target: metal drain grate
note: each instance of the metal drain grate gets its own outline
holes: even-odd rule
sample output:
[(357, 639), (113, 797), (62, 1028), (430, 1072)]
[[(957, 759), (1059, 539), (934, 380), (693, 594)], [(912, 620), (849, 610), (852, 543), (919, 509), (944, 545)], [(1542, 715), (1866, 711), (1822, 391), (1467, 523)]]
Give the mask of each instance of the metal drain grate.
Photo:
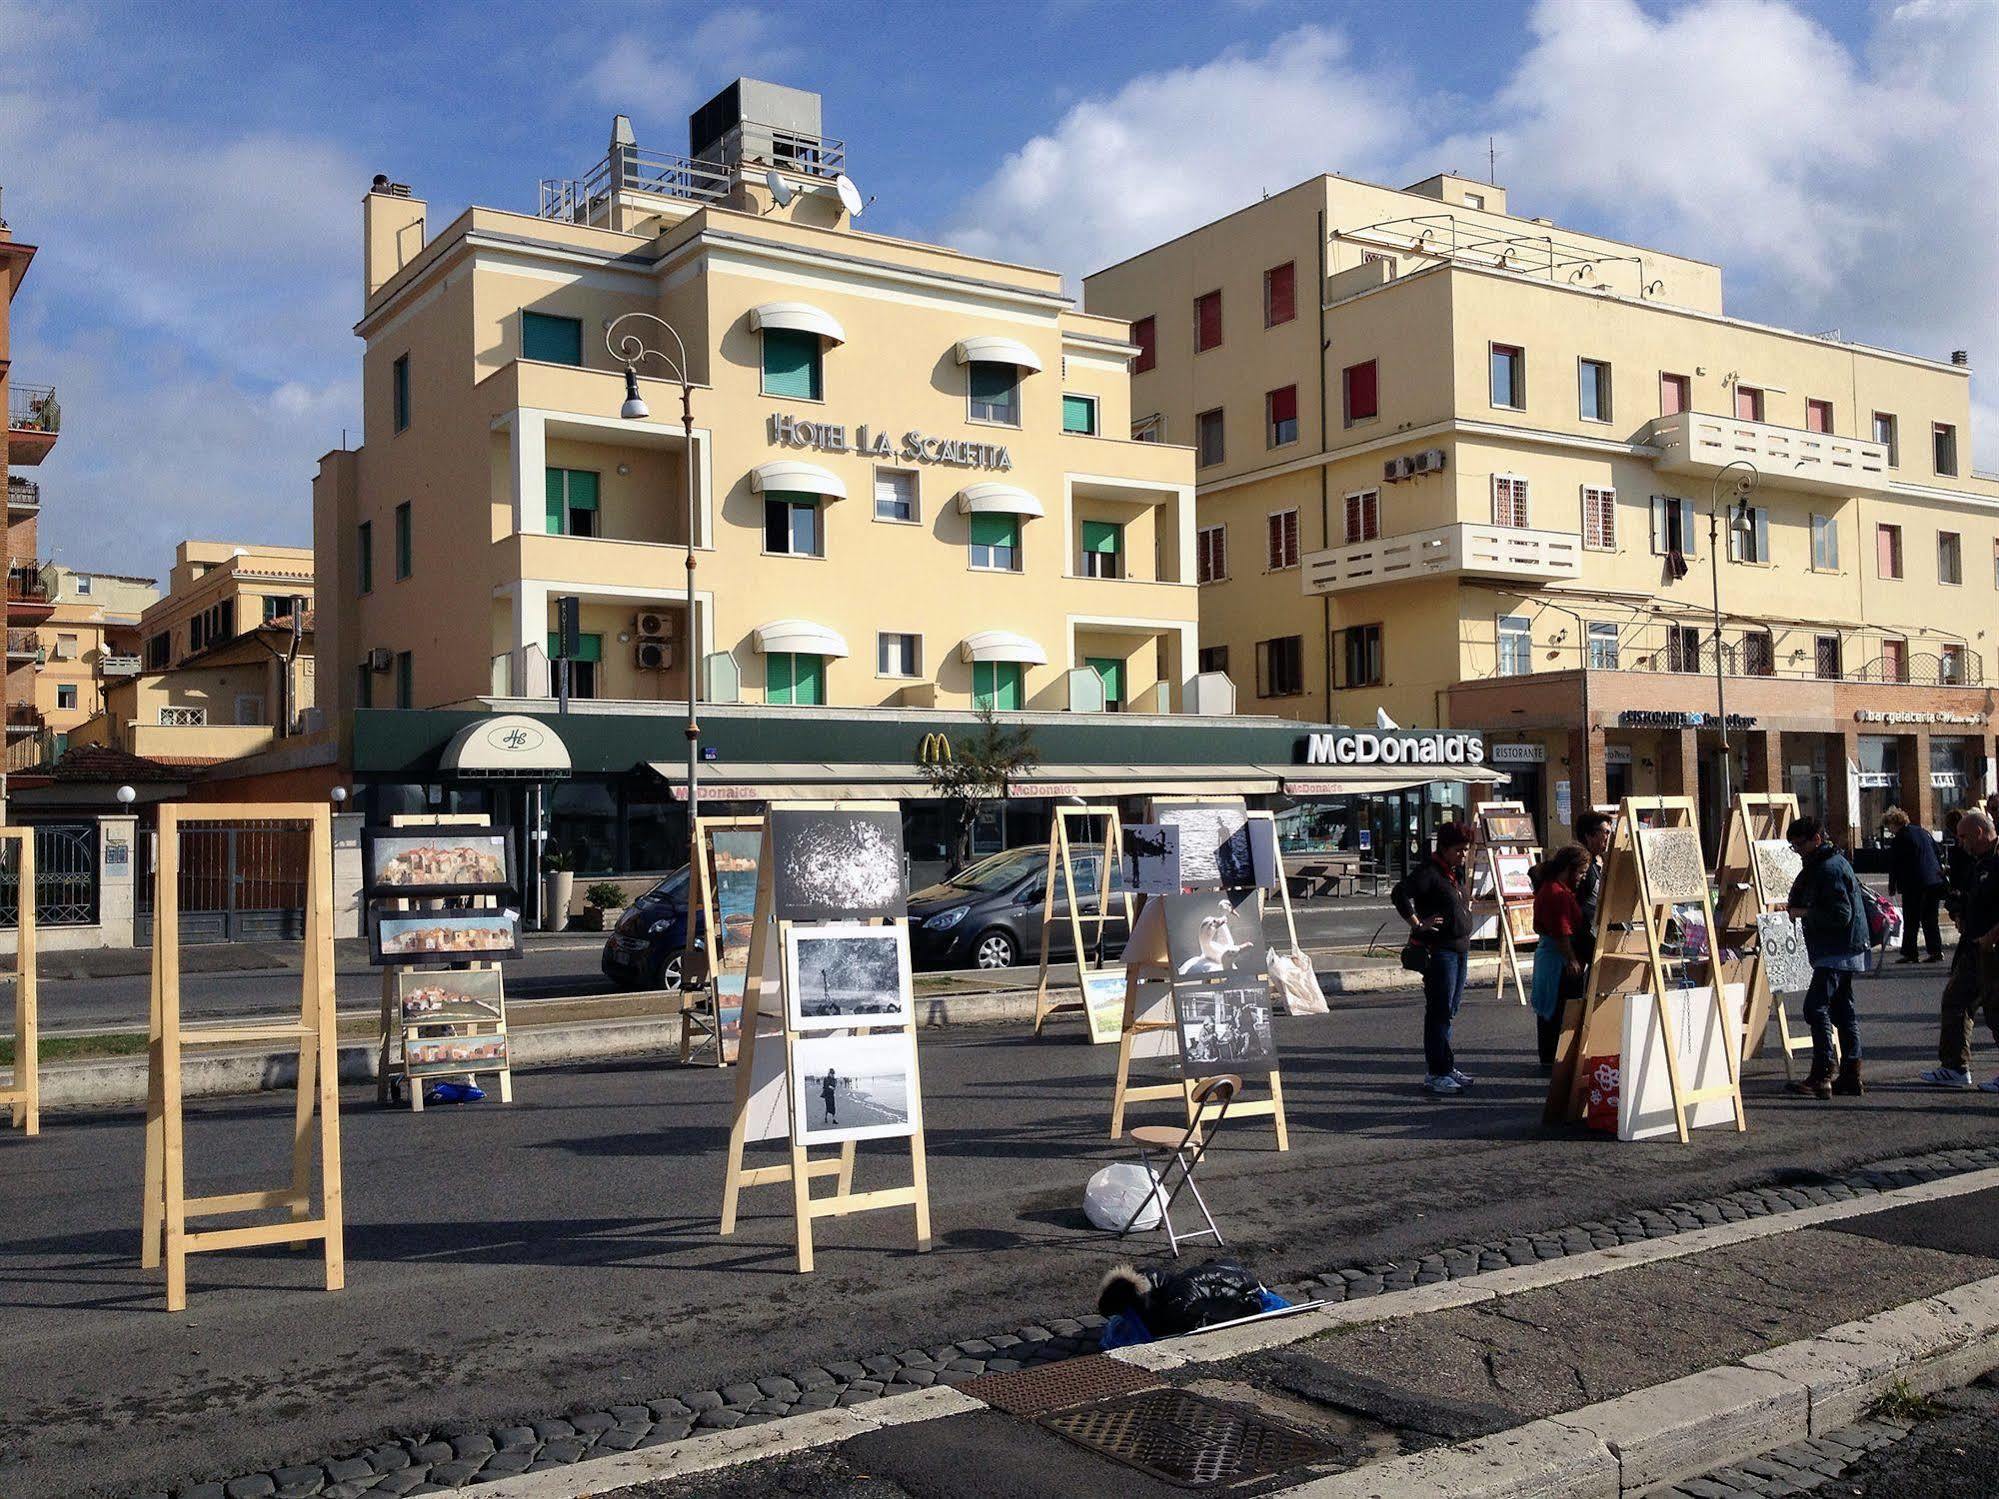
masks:
[(1082, 1446), (1178, 1487), (1209, 1488), (1278, 1473), (1336, 1456), (1331, 1449), (1298, 1432), (1260, 1416), (1177, 1389), (1159, 1388), (1094, 1405), (1040, 1416), (1038, 1423)]
[(978, 1376), (958, 1386), (959, 1391), (1007, 1413), (1030, 1419), (1047, 1412), (1158, 1386), (1159, 1378), (1133, 1365), (1101, 1355), (1090, 1355), (1057, 1361), (1034, 1368)]

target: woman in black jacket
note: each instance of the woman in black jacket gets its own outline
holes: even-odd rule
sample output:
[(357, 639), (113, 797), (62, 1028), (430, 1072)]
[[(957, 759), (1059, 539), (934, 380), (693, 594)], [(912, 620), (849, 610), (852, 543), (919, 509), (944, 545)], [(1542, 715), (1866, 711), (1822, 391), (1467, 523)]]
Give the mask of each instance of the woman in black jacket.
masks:
[(1439, 827), (1431, 857), (1398, 882), (1391, 892), (1391, 901), (1409, 926), (1412, 940), (1428, 949), (1423, 974), (1425, 997), (1424, 1042), (1426, 1061), (1426, 1086), (1433, 1095), (1446, 1096), (1460, 1092), (1474, 1080), (1456, 1068), (1450, 1032), (1465, 986), (1471, 934), (1475, 928), (1466, 886), (1466, 868), (1473, 835), (1464, 824), (1453, 822)]

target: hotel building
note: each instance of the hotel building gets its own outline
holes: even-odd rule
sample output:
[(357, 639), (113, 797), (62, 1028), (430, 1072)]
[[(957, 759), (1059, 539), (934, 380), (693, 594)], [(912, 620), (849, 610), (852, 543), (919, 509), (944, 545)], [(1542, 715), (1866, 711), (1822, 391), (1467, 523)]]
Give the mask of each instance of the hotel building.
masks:
[(1197, 449), (1200, 667), (1232, 678), (1242, 707), (1305, 718), (1478, 730), (1551, 839), (1565, 838), (1577, 810), (1629, 794), (1696, 794), (1710, 829), (1720, 808), (1724, 718), (1733, 788), (1791, 790), (1844, 841), (1868, 842), (1895, 801), (1926, 822), (1994, 787), (1994, 680), (1999, 667), (1999, 478), (1972, 472), (1967, 355), (1927, 358), (1749, 322), (1725, 314), (1718, 266), (1514, 215), (1502, 187), (1444, 174), (1398, 192), (1330, 175), (1314, 178), (1085, 279), (1087, 309), (1131, 322), (1134, 431)]

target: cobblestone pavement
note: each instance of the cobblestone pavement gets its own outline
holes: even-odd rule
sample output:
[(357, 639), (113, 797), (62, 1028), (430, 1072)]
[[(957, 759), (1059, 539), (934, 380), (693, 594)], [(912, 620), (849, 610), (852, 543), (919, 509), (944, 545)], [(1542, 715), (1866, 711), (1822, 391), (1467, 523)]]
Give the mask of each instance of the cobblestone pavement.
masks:
[[(591, 1456), (624, 1452), (833, 1406), (850, 1406), (935, 1385), (956, 1385), (981, 1374), (1015, 1370), (1094, 1351), (1101, 1318), (1057, 1319), (949, 1344), (914, 1347), (553, 1419), (483, 1431), (421, 1433), (321, 1461), (175, 1489), (172, 1499), (354, 1499), (442, 1492), (520, 1473), (555, 1469)], [(1450, 1246), (1400, 1261), (1344, 1265), (1277, 1289), (1290, 1300), (1353, 1300), (1717, 1225), (1860, 1198), (1999, 1164), (1999, 1147), (1945, 1151), (1887, 1162), (1834, 1179), (1765, 1186), (1542, 1232)], [(1794, 1450), (1835, 1445), (1790, 1470), (1824, 1472), (1848, 1446), (1827, 1437)], [(1680, 1492), (1708, 1499), (1731, 1493), (1780, 1494), (1802, 1488), (1729, 1489), (1724, 1485), (1705, 1490), (1683, 1485)], [(1777, 1461), (1759, 1459), (1739, 1470), (1758, 1477), (1757, 1463), (1777, 1469)]]
[[(1650, 1491), (1645, 1499), (1756, 1499), (1807, 1492), (1838, 1479), (1866, 1457), (1901, 1442), (1914, 1428), (1913, 1422), (1883, 1417), (1860, 1422), (1832, 1433), (1778, 1449), (1670, 1487)], [(1827, 1493), (1848, 1493), (1849, 1489), (1836, 1485)]]

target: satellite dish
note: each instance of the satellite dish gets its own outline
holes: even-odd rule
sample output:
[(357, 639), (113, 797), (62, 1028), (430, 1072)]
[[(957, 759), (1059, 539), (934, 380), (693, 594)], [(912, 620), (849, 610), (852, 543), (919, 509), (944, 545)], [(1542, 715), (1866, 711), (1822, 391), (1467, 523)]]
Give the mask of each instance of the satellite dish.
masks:
[(865, 206), (858, 187), (850, 177), (842, 173), (836, 176), (834, 180), (835, 189), (843, 206), (851, 218), (860, 216)]
[(789, 181), (774, 167), (765, 173), (765, 182), (778, 208), (787, 206), (794, 196), (794, 189)]

